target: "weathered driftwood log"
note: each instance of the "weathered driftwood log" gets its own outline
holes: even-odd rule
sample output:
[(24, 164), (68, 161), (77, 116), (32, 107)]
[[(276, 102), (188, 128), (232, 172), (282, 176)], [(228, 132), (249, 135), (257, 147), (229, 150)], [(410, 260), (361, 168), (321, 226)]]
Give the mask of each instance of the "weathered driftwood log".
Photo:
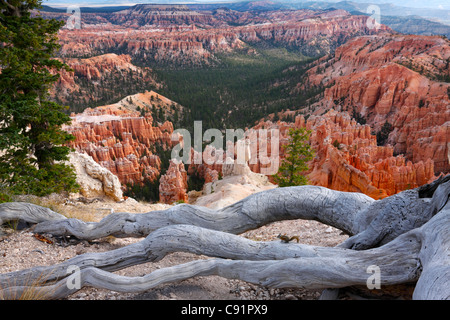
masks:
[(0, 274), (0, 288), (5, 287), (12, 283), (19, 286), (24, 286), (29, 282), (42, 281), (45, 274), (45, 281), (50, 282), (66, 277), (68, 268), (74, 265), (78, 266), (82, 269), (90, 267), (95, 267), (103, 270), (116, 271), (131, 266), (148, 262), (156, 262), (173, 252), (187, 252), (222, 258), (240, 260), (278, 260), (302, 257), (322, 257), (333, 256), (344, 249), (321, 247), (292, 243), (287, 244), (276, 241), (253, 241), (236, 235), (189, 225), (175, 225), (161, 228), (155, 231), (140, 242), (106, 252), (82, 254), (56, 265), (28, 269), (4, 274)]
[[(142, 292), (160, 284), (185, 279), (199, 275), (217, 275), (272, 287), (337, 288), (366, 283), (370, 275), (366, 272), (371, 265), (379, 267), (381, 285), (417, 282), (414, 299), (450, 299), (448, 284), (450, 277), (449, 249), (450, 239), (450, 205), (448, 201), (450, 190), (450, 178), (446, 177), (424, 187), (407, 191), (379, 201), (375, 201), (361, 194), (338, 192), (319, 187), (301, 187), (281, 188), (256, 194), (221, 210), (215, 211), (188, 205), (181, 205), (160, 212), (144, 214), (122, 214), (112, 215), (98, 223), (86, 223), (73, 219), (62, 219), (50, 222), (41, 222), (36, 225), (35, 231), (92, 239), (106, 235), (125, 236), (141, 236), (149, 234), (142, 242), (105, 253), (79, 255), (56, 266), (35, 268), (0, 275), (1, 294), (5, 297), (13, 297), (30, 289), (27, 283), (33, 282), (33, 290), (38, 290), (46, 298), (61, 298), (78, 290), (68, 285), (68, 267), (76, 265), (79, 269), (80, 285), (111, 289), (115, 291)], [(255, 242), (229, 233), (239, 233), (274, 221), (299, 218), (319, 220), (353, 235), (338, 248), (324, 248), (293, 244), (287, 245), (276, 242)], [(110, 272), (132, 265), (160, 259), (166, 254), (174, 251), (185, 251), (233, 260), (213, 259), (196, 261), (186, 264), (158, 270), (146, 276), (133, 278), (119, 276)], [(0, 205), (0, 216), (12, 217), (11, 211), (20, 210), (20, 204), (8, 204), (7, 209)], [(368, 249), (360, 251), (353, 249)]]
[[(162, 284), (186, 279), (197, 276), (218, 275), (226, 278), (239, 279), (252, 283), (270, 287), (291, 287), (315, 289), (328, 288), (339, 288), (354, 285), (365, 285), (369, 279), (368, 270), (370, 266), (377, 266), (380, 270), (380, 286), (418, 281), (413, 298), (420, 299), (450, 299), (448, 284), (450, 273), (448, 226), (450, 222), (450, 204), (445, 209), (420, 228), (407, 232), (384, 246), (362, 251), (339, 248), (329, 248), (325, 250), (327, 254), (301, 258), (288, 258), (280, 260), (265, 260), (261, 261), (212, 259), (195, 261), (177, 266), (157, 270), (143, 277), (125, 277), (91, 266), (80, 269), (78, 276), (80, 287), (89, 286), (123, 292), (142, 292)], [(66, 278), (47, 286), (33, 286), (32, 290), (47, 298), (62, 298), (75, 292), (79, 289), (70, 285), (71, 279)], [(17, 285), (3, 289), (0, 294), (6, 297), (21, 296), (30, 287)]]
[[(179, 224), (188, 224), (235, 234), (260, 227), (271, 222), (292, 219), (311, 219), (320, 221), (352, 234), (359, 232), (361, 222), (358, 216), (360, 212), (375, 201), (371, 198), (362, 194), (336, 191), (316, 186), (303, 186), (299, 187), (279, 188), (254, 194), (236, 203), (219, 210), (214, 210), (204, 207), (186, 204), (181, 204), (168, 209), (141, 214), (115, 213), (108, 216), (98, 223), (86, 222), (76, 219), (68, 219), (38, 223), (34, 230), (38, 233), (49, 233), (55, 235), (72, 235), (80, 239), (92, 240), (110, 235), (117, 237), (144, 237), (160, 227)], [(0, 206), (0, 216), (2, 211)]]
[[(359, 239), (352, 239), (348, 247), (370, 247), (376, 244), (362, 242), (386, 242), (405, 232), (426, 222), (431, 216), (428, 204), (429, 198), (420, 198), (418, 189), (406, 191), (388, 198), (377, 201), (363, 194), (336, 191), (316, 186), (300, 186), (298, 187), (279, 188), (254, 194), (234, 204), (218, 210), (186, 204), (181, 204), (168, 209), (141, 214), (113, 213), (99, 222), (85, 222), (78, 219), (64, 219), (39, 222), (33, 230), (37, 233), (47, 233), (55, 235), (72, 235), (80, 239), (91, 240), (111, 235), (118, 237), (144, 237), (160, 227), (179, 224), (188, 224), (235, 234), (260, 227), (271, 222), (292, 219), (301, 219), (316, 220), (337, 228), (351, 235), (360, 234)], [(0, 204), (0, 217), (13, 217), (14, 213), (21, 214), (20, 219), (27, 220), (26, 214), (30, 211), (31, 222), (36, 222), (36, 212), (22, 209), (26, 205), (28, 210), (29, 203), (16, 203)], [(383, 222), (389, 219), (389, 225)]]
[(0, 225), (12, 220), (21, 220), (28, 223), (32, 224), (36, 224), (41, 222), (50, 221), (54, 221), (63, 220), (67, 218), (60, 214), (55, 212), (48, 208), (43, 207), (29, 203), (21, 202), (11, 202), (9, 203), (4, 203), (0, 204)]

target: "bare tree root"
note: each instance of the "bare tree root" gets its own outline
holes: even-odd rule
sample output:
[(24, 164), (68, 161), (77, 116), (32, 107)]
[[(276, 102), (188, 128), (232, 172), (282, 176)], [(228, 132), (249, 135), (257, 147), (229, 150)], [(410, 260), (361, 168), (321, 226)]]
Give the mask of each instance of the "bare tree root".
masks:
[[(187, 204), (181, 204), (168, 209), (140, 214), (122, 213), (114, 213), (106, 217), (99, 222), (86, 222), (76, 219), (64, 219), (40, 222), (34, 228), (35, 233), (47, 233), (60, 236), (67, 236), (71, 235), (83, 240), (93, 240), (111, 235), (117, 237), (144, 237), (159, 228), (170, 225), (183, 224), (196, 225), (204, 228), (236, 234), (260, 227), (269, 223), (282, 220), (303, 219), (316, 220), (338, 228), (351, 234), (359, 232), (361, 219), (357, 218), (358, 214), (374, 202), (372, 198), (362, 194), (336, 191), (316, 186), (301, 186), (297, 187), (280, 188), (256, 193), (234, 204), (218, 210)], [(0, 217), (12, 217), (12, 213), (21, 211), (25, 203), (15, 202), (17, 203), (0, 204)], [(369, 218), (364, 217), (364, 222)], [(25, 215), (21, 218), (26, 220)], [(33, 217), (38, 213), (33, 213)]]
[(175, 225), (158, 229), (141, 241), (127, 246), (106, 252), (92, 253), (86, 253), (67, 260), (57, 265), (37, 267), (4, 274), (0, 274), (0, 288), (5, 287), (12, 283), (18, 286), (24, 286), (28, 283), (37, 281), (44, 282), (56, 281), (67, 276), (67, 271), (70, 266), (77, 266), (81, 269), (92, 267), (113, 272), (131, 266), (149, 262), (155, 262), (160, 260), (168, 254), (175, 252), (186, 252), (220, 258), (240, 260), (278, 260), (302, 257), (324, 257), (335, 255), (337, 251), (346, 249), (331, 248), (293, 243), (283, 243), (279, 241), (253, 241), (240, 236), (222, 232), (189, 225)]
[[(123, 292), (142, 292), (163, 284), (182, 280), (197, 276), (216, 275), (232, 279), (238, 279), (268, 287), (287, 288), (328, 289), (367, 284), (373, 265), (380, 271), (380, 285), (417, 282), (413, 299), (450, 299), (450, 257), (448, 253), (450, 242), (450, 177), (446, 176), (425, 186), (376, 201), (362, 194), (341, 192), (312, 186), (281, 188), (258, 193), (218, 211), (190, 205), (179, 205), (166, 210), (141, 214), (120, 213), (111, 215), (97, 223), (86, 223), (79, 220), (61, 218), (46, 210), (36, 210), (32, 207), (19, 203), (0, 205), (0, 218), (2, 222), (16, 218), (37, 223), (33, 231), (58, 235), (70, 235), (83, 239), (93, 239), (111, 235), (119, 237), (147, 237), (141, 242), (108, 252), (79, 255), (56, 266), (33, 268), (0, 275), (0, 295), (6, 298), (16, 297), (30, 290), (35, 290), (47, 298), (55, 299), (66, 297), (79, 289), (70, 285), (70, 281), (77, 275), (80, 287), (89, 286)], [(277, 220), (310, 219), (319, 221), (343, 230), (352, 236), (338, 247), (333, 248), (281, 243), (277, 241), (257, 242), (235, 235)], [(160, 260), (170, 252), (183, 251), (217, 258), (196, 261), (155, 271), (143, 277), (125, 277), (111, 272), (133, 265)], [(67, 273), (70, 266), (75, 266), (78, 271), (74, 274)], [(28, 284), (31, 278), (34, 283), (32, 289)]]
[[(312, 289), (339, 288), (354, 285), (365, 285), (370, 275), (366, 272), (370, 266), (375, 265), (381, 269), (381, 285), (386, 285), (417, 281), (422, 267), (419, 256), (422, 248), (422, 230), (413, 230), (384, 246), (363, 251), (338, 248), (326, 248), (326, 254), (298, 258), (285, 258), (281, 260), (233, 260), (215, 259), (199, 260), (176, 266), (160, 269), (142, 277), (130, 277), (122, 276), (91, 266), (81, 269), (79, 273), (80, 288), (71, 288), (70, 283), (71, 279), (67, 277), (52, 285), (33, 288), (48, 298), (62, 298), (72, 294), (82, 287), (89, 286), (121, 292), (131, 292), (136, 293), (146, 291), (166, 283), (176, 282), (198, 276), (216, 275), (231, 279), (237, 279), (264, 286), (278, 288), (303, 288)], [(19, 295), (29, 288), (22, 286), (15, 286), (2, 290), (0, 294), (6, 297)]]

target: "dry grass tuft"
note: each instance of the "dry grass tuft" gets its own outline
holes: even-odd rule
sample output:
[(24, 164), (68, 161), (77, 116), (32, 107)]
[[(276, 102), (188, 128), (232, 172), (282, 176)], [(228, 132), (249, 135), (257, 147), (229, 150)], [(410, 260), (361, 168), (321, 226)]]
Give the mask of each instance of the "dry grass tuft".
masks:
[(51, 273), (45, 275), (40, 275), (37, 279), (31, 280), (26, 282), (24, 286), (16, 286), (15, 281), (12, 285), (8, 285), (5, 289), (0, 288), (0, 300), (48, 300), (52, 295), (52, 291), (48, 289), (47, 285), (55, 283), (53, 281), (49, 282), (47, 281)]

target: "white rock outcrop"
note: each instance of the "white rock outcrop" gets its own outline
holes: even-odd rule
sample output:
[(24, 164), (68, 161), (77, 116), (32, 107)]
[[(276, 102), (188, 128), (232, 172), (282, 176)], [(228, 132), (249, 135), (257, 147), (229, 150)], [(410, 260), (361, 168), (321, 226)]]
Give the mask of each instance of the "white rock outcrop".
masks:
[(116, 201), (119, 201), (123, 199), (123, 195), (119, 178), (110, 171), (103, 167), (93, 160), (93, 158), (89, 155), (77, 152), (73, 152), (69, 154), (69, 162), (73, 165), (77, 177), (76, 180), (80, 187), (80, 193), (84, 196), (89, 198), (92, 197), (109, 197)]
[(230, 163), (224, 167), (223, 179), (208, 183), (205, 183), (202, 193), (195, 201), (194, 205), (203, 206), (213, 209), (219, 209), (232, 204), (252, 194), (277, 187), (277, 185), (270, 183), (268, 177), (262, 174), (252, 172), (247, 164), (240, 164), (236, 161), (232, 164)]

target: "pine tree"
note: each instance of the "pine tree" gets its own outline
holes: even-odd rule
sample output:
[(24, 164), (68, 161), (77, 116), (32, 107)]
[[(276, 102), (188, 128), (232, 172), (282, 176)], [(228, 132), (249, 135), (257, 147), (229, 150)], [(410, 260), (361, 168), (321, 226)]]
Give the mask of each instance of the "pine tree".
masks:
[(275, 182), (281, 187), (304, 185), (308, 183), (307, 178), (304, 174), (308, 169), (307, 162), (314, 158), (314, 151), (309, 143), (310, 131), (303, 128), (299, 128), (297, 129), (290, 129), (288, 134), (290, 138), (288, 144), (283, 146), (285, 157), (280, 165), (278, 173), (274, 176)]
[(41, 6), (41, 0), (0, 0), (0, 108), (0, 186), (15, 193), (29, 193), (43, 195), (64, 190), (71, 191), (76, 189), (75, 175), (70, 167), (62, 162), (68, 159), (69, 148), (64, 145), (74, 137), (62, 130), (61, 126), (70, 122), (70, 118), (62, 111), (66, 108), (50, 100), (48, 92), (59, 76), (57, 72), (63, 68), (69, 70), (68, 66), (53, 57), (59, 47), (57, 33), (65, 22), (45, 19), (39, 16), (32, 16), (30, 11)]

